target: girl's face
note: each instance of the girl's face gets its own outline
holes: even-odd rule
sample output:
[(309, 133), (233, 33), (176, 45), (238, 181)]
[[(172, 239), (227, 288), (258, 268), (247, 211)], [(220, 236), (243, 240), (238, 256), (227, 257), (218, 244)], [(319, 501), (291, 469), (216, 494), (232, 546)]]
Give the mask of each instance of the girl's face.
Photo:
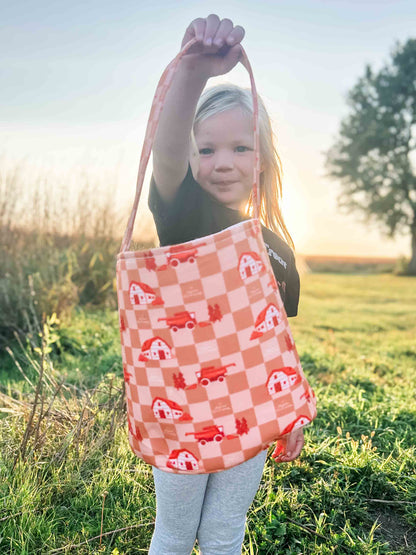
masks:
[(195, 130), (195, 138), (199, 153), (199, 166), (195, 153), (191, 158), (190, 164), (195, 180), (218, 201), (230, 208), (238, 210), (243, 208), (249, 198), (253, 185), (253, 169), (255, 162), (253, 120), (239, 108), (234, 108), (210, 117), (198, 124)]

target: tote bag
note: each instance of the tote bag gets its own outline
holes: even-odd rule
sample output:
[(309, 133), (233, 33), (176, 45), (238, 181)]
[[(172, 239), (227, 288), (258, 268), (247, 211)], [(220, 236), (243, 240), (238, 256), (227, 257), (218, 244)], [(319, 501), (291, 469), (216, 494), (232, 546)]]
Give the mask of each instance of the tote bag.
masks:
[(192, 38), (166, 68), (158, 84), (151, 110), (141, 157), (134, 204), (117, 260), (117, 290), (130, 448), (134, 453), (148, 463), (166, 472), (194, 474), (217, 472), (237, 465), (253, 457), (281, 436), (310, 423), (316, 416), (315, 395), (304, 376), (285, 311), (262, 236), (259, 218), (259, 138), (257, 93), (251, 68), (243, 48), (242, 61), (250, 76), (254, 110), (255, 164), (253, 168), (253, 217), (214, 234), (180, 244), (141, 251), (129, 251), (133, 228), (146, 168), (164, 99), (181, 57), (197, 41)]

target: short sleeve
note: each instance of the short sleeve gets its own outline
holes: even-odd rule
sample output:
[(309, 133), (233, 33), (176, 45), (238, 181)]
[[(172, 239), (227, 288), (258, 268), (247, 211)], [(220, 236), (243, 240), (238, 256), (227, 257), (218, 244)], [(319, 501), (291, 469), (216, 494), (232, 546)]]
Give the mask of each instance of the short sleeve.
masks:
[(296, 267), (295, 257), (292, 251), (290, 251), (290, 260), (288, 266), (288, 273), (287, 277), (285, 295), (285, 299), (284, 303), (286, 312), (288, 317), (292, 317), (296, 316), (298, 312), (298, 308), (300, 292), (300, 281), (299, 274)]
[(148, 202), (149, 209), (152, 213), (161, 246), (183, 242), (190, 240), (195, 224), (201, 203), (200, 194), (200, 189), (195, 182), (190, 165), (188, 165), (188, 171), (175, 197), (171, 202), (167, 202), (162, 199), (156, 185), (153, 174), (152, 173), (150, 184)]

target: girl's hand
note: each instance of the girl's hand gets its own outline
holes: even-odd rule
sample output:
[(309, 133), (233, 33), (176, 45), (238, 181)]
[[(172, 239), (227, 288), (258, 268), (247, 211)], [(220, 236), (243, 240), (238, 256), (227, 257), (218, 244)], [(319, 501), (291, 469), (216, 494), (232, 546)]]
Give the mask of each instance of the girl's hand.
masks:
[(184, 37), (182, 41), (181, 48), (190, 40), (196, 36), (198, 42), (192, 46), (182, 58), (181, 63), (189, 69), (200, 71), (208, 80), (208, 78), (228, 73), (239, 61), (241, 54), (241, 48), (239, 44), (242, 40), (245, 34), (244, 28), (238, 25), (234, 27), (231, 20), (227, 19), (220, 20), (216, 14), (211, 14), (206, 18), (198, 18), (192, 21), (186, 30)]
[(294, 460), (299, 456), (302, 449), (304, 445), (304, 439), (303, 428), (300, 428), (291, 433), (281, 437), (276, 443), (276, 448), (272, 455), (272, 456), (276, 463), (283, 462), (290, 462)]

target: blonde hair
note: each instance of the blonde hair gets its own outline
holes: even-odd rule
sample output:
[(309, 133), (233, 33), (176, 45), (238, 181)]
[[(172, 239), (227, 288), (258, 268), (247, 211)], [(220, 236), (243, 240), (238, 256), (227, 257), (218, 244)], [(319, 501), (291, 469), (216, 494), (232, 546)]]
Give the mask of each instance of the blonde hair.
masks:
[[(260, 156), (262, 170), (260, 176), (260, 221), (267, 227), (286, 240), (289, 245), (294, 249), (294, 244), (291, 236), (285, 224), (281, 210), (282, 188), (282, 166), (276, 147), (277, 140), (272, 128), (270, 119), (262, 99), (258, 95), (259, 119)], [(234, 108), (241, 108), (243, 112), (253, 118), (253, 105), (251, 89), (244, 89), (236, 85), (228, 83), (214, 86), (204, 90), (199, 99), (197, 105), (191, 133), (191, 142), (195, 152), (198, 153), (194, 130), (197, 125), (209, 117)], [(246, 208), (246, 215), (251, 216), (254, 210), (251, 195)]]

